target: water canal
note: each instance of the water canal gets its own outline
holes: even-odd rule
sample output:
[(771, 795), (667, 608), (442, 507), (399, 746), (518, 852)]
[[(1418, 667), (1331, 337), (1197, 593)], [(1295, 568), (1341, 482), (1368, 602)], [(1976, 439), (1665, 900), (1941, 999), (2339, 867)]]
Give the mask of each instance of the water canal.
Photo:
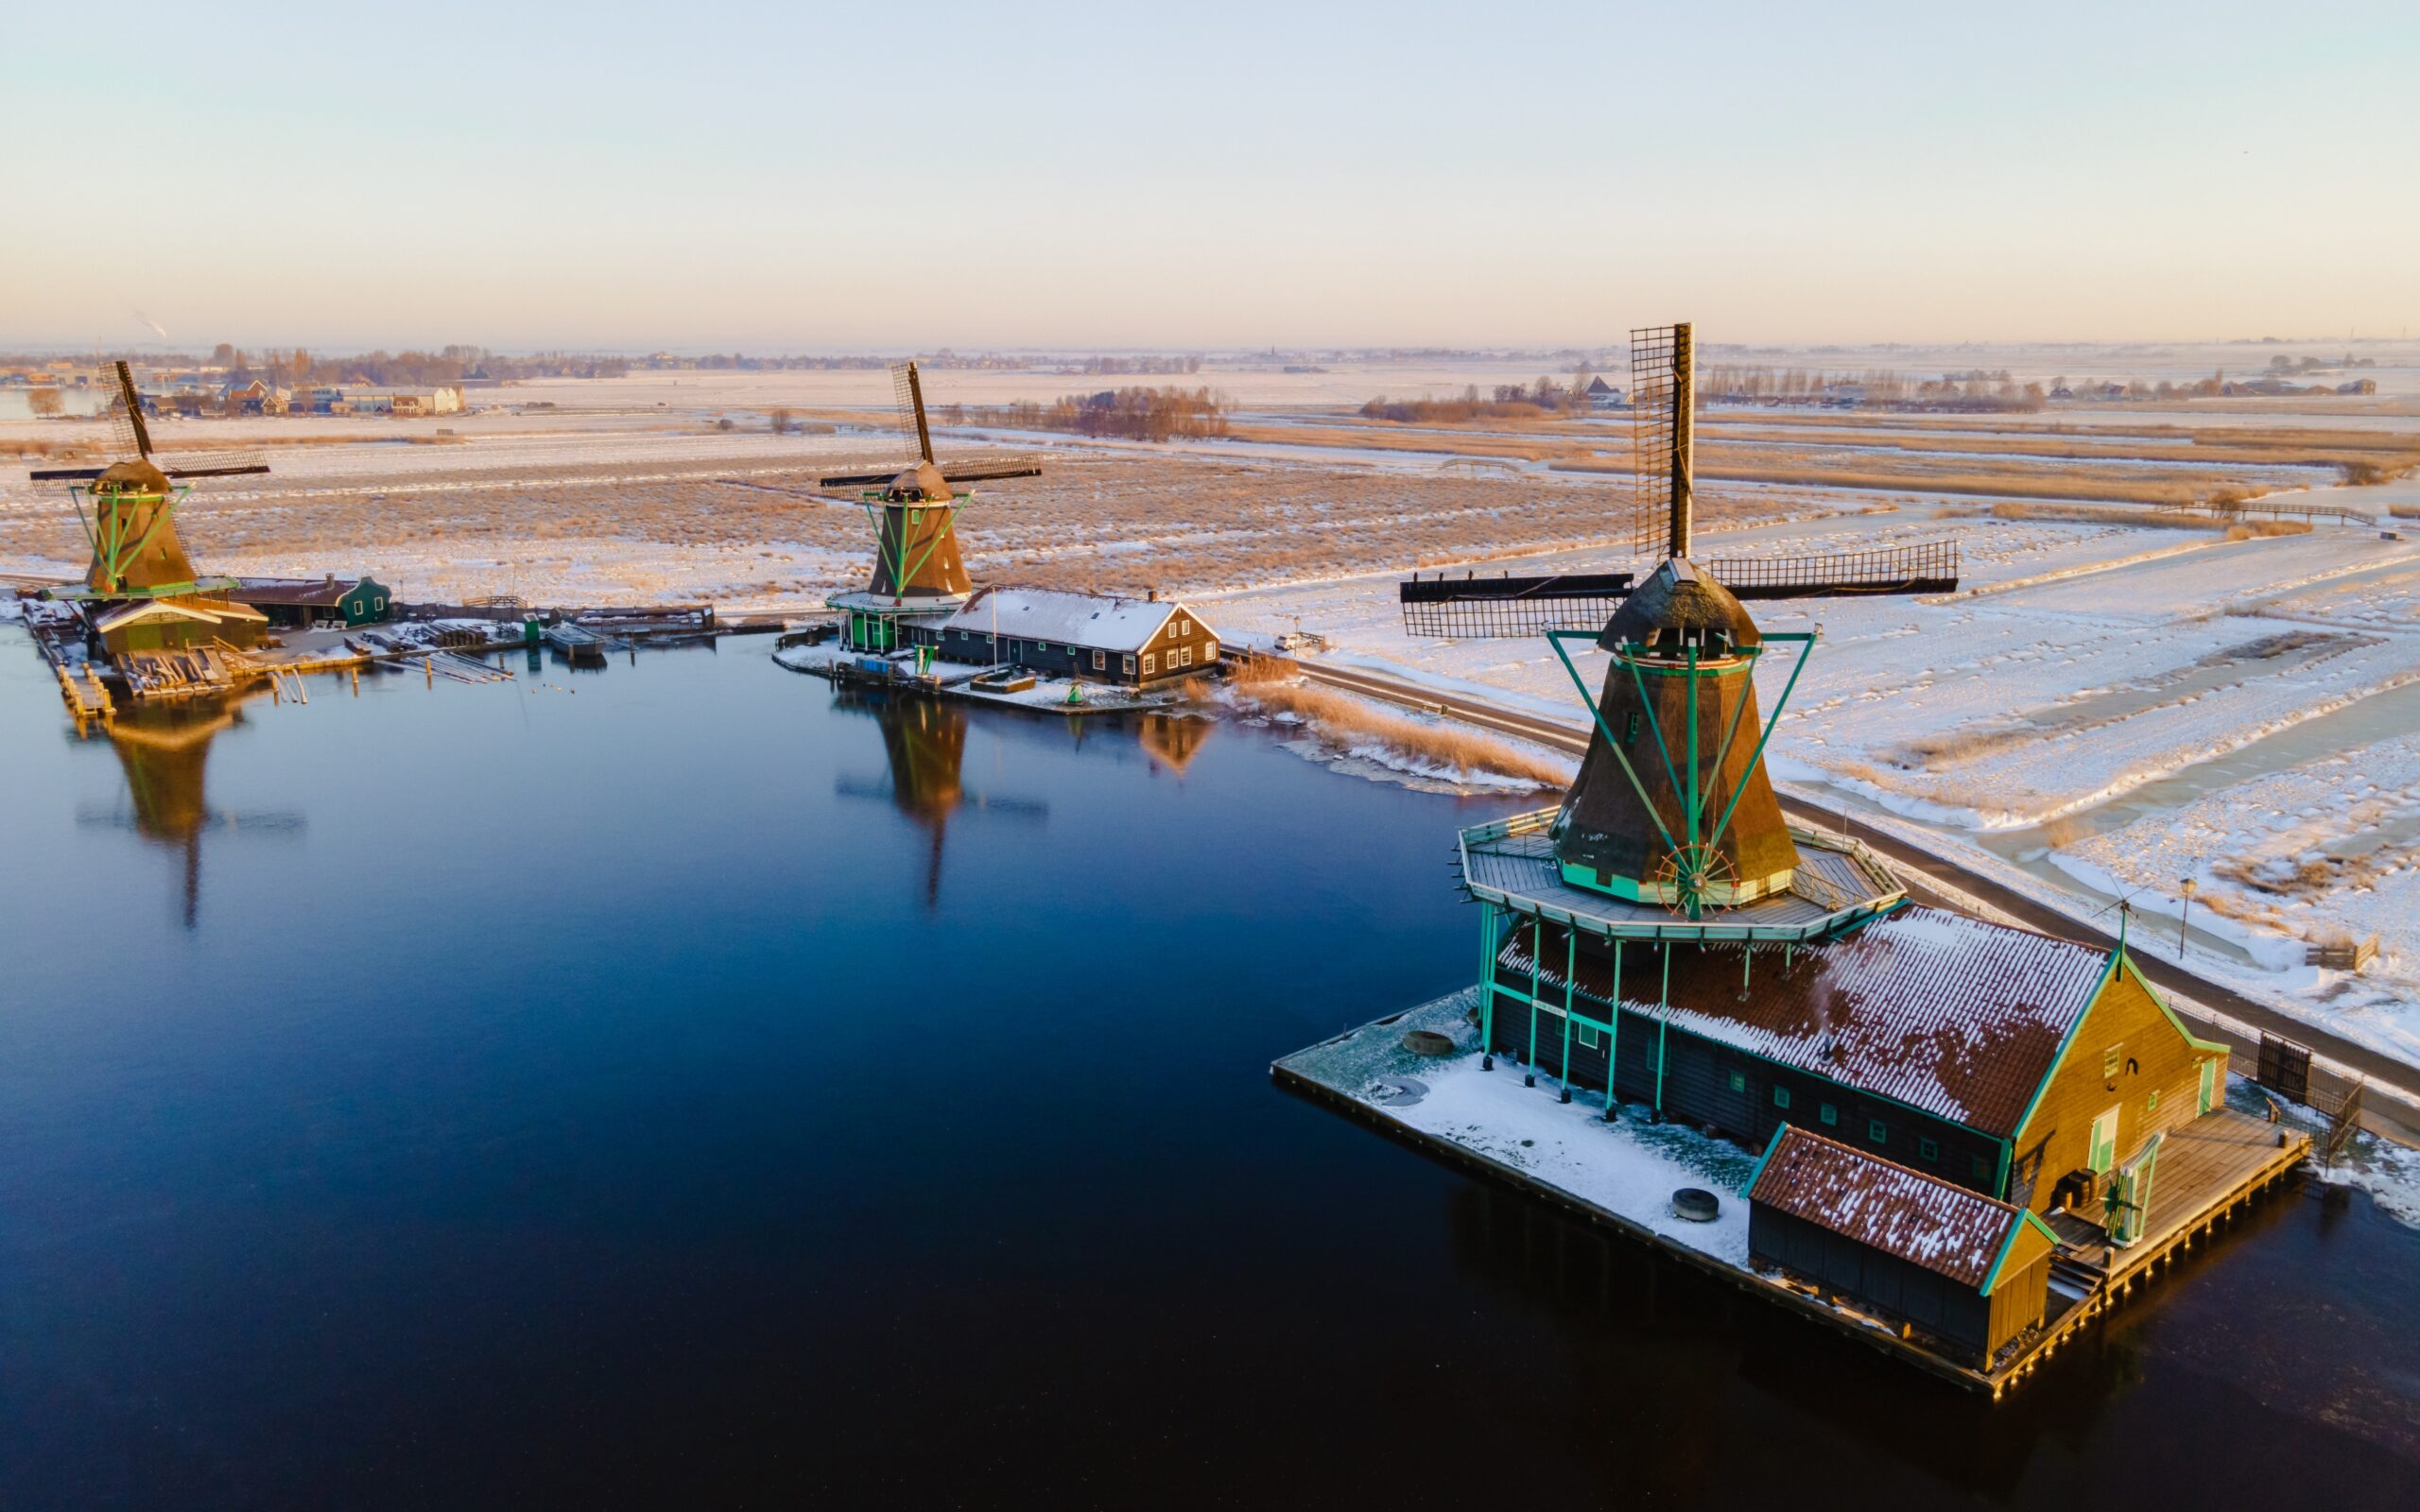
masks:
[(2355, 1194), (2281, 1198), (1996, 1410), (1452, 1171), (1270, 1085), (1272, 1057), (1470, 980), (1475, 929), (1446, 869), (1452, 828), (1515, 808), (1336, 777), (1250, 729), (1156, 718), (1083, 724), (985, 711), (853, 704), (743, 641), (493, 686), (320, 679), (307, 707), (249, 702), (78, 741), (24, 637), (0, 627), (0, 1503), (10, 1506), (584, 1505), (794, 1500), (1115, 1504), (1536, 1503), (1737, 1505), (2411, 1504), (2420, 1479), (2420, 1238)]

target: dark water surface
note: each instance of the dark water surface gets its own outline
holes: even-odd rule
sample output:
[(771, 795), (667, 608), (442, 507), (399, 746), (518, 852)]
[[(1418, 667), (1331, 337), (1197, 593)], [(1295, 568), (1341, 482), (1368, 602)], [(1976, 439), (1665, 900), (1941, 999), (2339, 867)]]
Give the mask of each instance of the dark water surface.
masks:
[(1508, 810), (1336, 777), (1238, 728), (852, 706), (744, 642), (496, 687), (320, 679), (307, 708), (251, 703), (78, 743), (23, 636), (0, 629), (0, 1501), (9, 1507), (893, 1503), (2166, 1506), (2420, 1505), (2420, 1238), (2355, 1198), (2282, 1197), (1995, 1410), (1272, 1089), (1272, 1057), (1471, 980), (1477, 922), (1449, 885), (1451, 829)]

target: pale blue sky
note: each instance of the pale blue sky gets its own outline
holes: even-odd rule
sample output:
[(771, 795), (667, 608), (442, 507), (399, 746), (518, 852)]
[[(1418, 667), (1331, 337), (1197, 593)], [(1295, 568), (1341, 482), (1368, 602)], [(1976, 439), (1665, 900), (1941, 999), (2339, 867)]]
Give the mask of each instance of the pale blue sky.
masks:
[(137, 340), (139, 307), (185, 343), (808, 348), (1604, 342), (1633, 324), (1689, 316), (1730, 340), (2140, 339), (2395, 332), (2420, 322), (2420, 5), (1927, 6), (1028, 6), (1017, 8), (592, 5), (558, 13), (499, 4), (231, 8), (0, 2), (0, 89), (12, 124), (0, 154), (0, 344)]

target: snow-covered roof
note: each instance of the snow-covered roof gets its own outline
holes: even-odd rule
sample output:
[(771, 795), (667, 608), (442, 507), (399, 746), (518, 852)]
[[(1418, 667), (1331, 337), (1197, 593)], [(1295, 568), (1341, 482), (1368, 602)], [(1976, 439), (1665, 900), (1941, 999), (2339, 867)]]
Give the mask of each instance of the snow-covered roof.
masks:
[(944, 633), (954, 629), (983, 634), (1110, 650), (1132, 651), (1147, 644), (1182, 606), (1172, 601), (1155, 601), (1024, 588), (984, 588), (942, 626)]
[(1977, 1290), (1983, 1289), (2013, 1228), (2024, 1220), (2017, 1208), (1792, 1126), (1784, 1128), (1747, 1193), (1750, 1202), (1806, 1220)]
[[(1877, 1094), (1993, 1135), (2011, 1137), (2103, 975), (2107, 955), (2081, 945), (1932, 908), (1910, 907), (1877, 920), (1844, 939), (1796, 950), (1786, 969), (1780, 954), (1762, 950), (1749, 966), (1745, 986), (1737, 950), (1672, 950), (1668, 1005), (1658, 1005), (1664, 982), (1662, 958), (1638, 952), (1620, 983), (1624, 1006), (1754, 1055)], [(1603, 1003), (1614, 989), (1605, 966), (1583, 956), (1576, 988)], [(1508, 971), (1530, 974), (1528, 932), (1516, 930), (1498, 958)], [(1562, 936), (1549, 927), (1540, 980), (1561, 989)]]

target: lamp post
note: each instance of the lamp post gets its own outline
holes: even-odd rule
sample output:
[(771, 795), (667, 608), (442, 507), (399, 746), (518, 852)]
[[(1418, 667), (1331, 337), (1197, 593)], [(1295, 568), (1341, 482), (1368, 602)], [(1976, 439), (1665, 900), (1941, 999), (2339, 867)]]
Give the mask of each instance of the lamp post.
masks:
[(2183, 903), (2180, 913), (2179, 960), (2183, 961), (2186, 955), (2187, 926), (2190, 902), (2195, 893), (2197, 885), (2195, 879), (2189, 876), (2180, 880)]

